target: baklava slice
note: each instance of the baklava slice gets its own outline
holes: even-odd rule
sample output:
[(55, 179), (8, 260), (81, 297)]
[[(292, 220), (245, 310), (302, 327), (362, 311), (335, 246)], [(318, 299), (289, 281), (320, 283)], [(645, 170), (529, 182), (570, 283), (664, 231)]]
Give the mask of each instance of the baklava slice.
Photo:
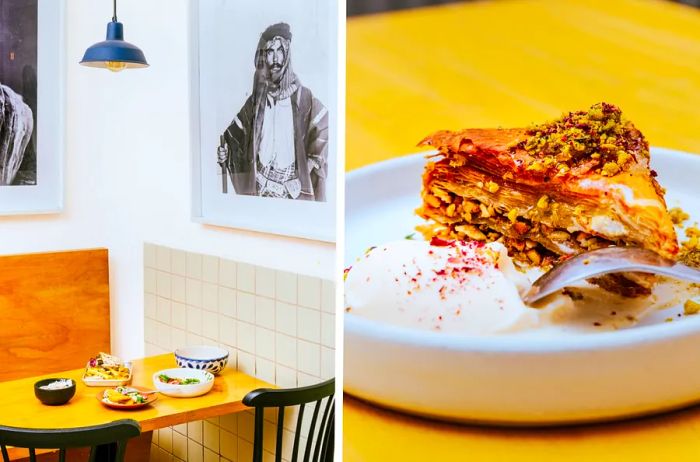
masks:
[[(469, 129), (458, 131), (439, 131), (420, 142), (438, 150), (426, 167), (423, 177), (422, 205), (416, 212), (429, 223), (420, 230), (429, 238), (435, 237), (503, 242), (519, 265), (548, 267), (559, 260), (578, 253), (612, 245), (641, 247), (652, 250), (666, 258), (675, 259), (679, 249), (674, 228), (665, 204), (664, 193), (649, 165), (649, 146), (642, 133), (623, 117), (618, 107), (600, 102), (586, 111), (571, 112), (554, 121), (524, 129)], [(636, 273), (602, 277), (594, 282), (606, 289), (628, 296), (648, 295), (653, 284), (653, 277)]]

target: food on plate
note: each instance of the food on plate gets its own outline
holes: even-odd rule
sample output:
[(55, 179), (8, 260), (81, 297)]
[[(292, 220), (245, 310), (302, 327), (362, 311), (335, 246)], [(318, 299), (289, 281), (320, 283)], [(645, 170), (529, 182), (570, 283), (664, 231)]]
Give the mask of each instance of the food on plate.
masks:
[(70, 379), (61, 379), (54, 381), (47, 384), (39, 387), (44, 390), (57, 390), (69, 388), (73, 386), (73, 381)]
[(116, 387), (118, 388), (105, 390), (103, 394), (103, 399), (112, 403), (125, 405), (134, 404), (144, 404), (148, 399), (137, 389), (126, 387)]
[(434, 238), (430, 241), (402, 240), (371, 248), (346, 271), (345, 292), (345, 311), (367, 318), (400, 326), (443, 332), (486, 334), (519, 330), (534, 326), (537, 322), (537, 311), (526, 308), (518, 292), (530, 287), (527, 278), (515, 268), (502, 243), (477, 241), (450, 241)]
[(200, 380), (196, 378), (181, 378), (171, 377), (165, 374), (161, 374), (157, 377), (161, 382), (173, 385), (188, 385), (199, 384)]
[(122, 360), (114, 356), (104, 353), (100, 353), (95, 357), (90, 359), (86, 368), (84, 377), (89, 379), (104, 380), (129, 380), (132, 371), (126, 366)]
[[(519, 266), (548, 268), (554, 263), (575, 254), (612, 245), (642, 247), (653, 251), (666, 258), (675, 259), (679, 252), (673, 219), (667, 210), (664, 193), (649, 165), (649, 146), (642, 133), (613, 104), (599, 103), (587, 110), (568, 113), (556, 120), (528, 128), (504, 129), (469, 129), (458, 131), (441, 131), (428, 136), (420, 144), (435, 147), (439, 152), (427, 166), (423, 176), (422, 205), (416, 212), (430, 223), (420, 229), (427, 238), (469, 239), (481, 242), (501, 242)], [(656, 280), (654, 276), (638, 273), (626, 273), (605, 276), (592, 281), (607, 290), (629, 297), (649, 295)]]

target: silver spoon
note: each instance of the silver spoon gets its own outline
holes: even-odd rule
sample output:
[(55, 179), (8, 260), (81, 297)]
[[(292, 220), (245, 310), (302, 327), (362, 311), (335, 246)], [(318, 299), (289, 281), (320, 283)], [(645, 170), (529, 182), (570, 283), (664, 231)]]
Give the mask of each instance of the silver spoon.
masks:
[(700, 271), (674, 261), (666, 259), (649, 250), (631, 247), (610, 247), (582, 253), (559, 264), (536, 280), (528, 291), (523, 295), (523, 301), (530, 305), (539, 300), (562, 289), (582, 280), (611, 273), (626, 272), (640, 272), (664, 275), (677, 279), (693, 282), (700, 283)]

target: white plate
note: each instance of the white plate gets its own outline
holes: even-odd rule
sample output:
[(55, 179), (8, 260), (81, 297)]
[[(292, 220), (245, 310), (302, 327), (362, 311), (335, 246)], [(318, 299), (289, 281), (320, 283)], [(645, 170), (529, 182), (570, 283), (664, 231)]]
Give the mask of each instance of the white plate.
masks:
[[(700, 400), (700, 315), (668, 323), (662, 321), (681, 307), (676, 307), (651, 315), (637, 327), (611, 332), (589, 333), (538, 332), (493, 336), (460, 336), (421, 331), (382, 324), (349, 314), (345, 315), (344, 389), (353, 395), (389, 407), (412, 413), (445, 419), (496, 424), (534, 425), (588, 422), (645, 414), (681, 407)], [(351, 262), (369, 246), (403, 238), (421, 221), (413, 212), (420, 203), (421, 174), (425, 163), (424, 155), (419, 154), (372, 165), (349, 173), (346, 184), (346, 261)], [(652, 167), (658, 171), (660, 183), (667, 188), (668, 207), (680, 205), (691, 215), (691, 221), (700, 219), (700, 203), (697, 199), (700, 174), (700, 156), (659, 148), (652, 148)]]
[[(206, 394), (211, 390), (214, 384), (214, 375), (208, 371), (188, 368), (174, 368), (159, 371), (153, 374), (153, 383), (155, 388), (162, 394), (173, 397), (184, 398), (194, 397)], [(200, 383), (188, 385), (173, 385), (162, 382), (158, 377), (162, 374), (166, 375), (172, 378), (194, 378), (199, 379)]]

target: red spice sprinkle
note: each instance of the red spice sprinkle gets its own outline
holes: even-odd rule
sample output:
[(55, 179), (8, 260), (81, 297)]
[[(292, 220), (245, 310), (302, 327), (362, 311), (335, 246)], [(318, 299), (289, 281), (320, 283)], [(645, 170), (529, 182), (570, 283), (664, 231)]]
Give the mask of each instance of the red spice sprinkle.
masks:
[(454, 247), (455, 245), (455, 241), (451, 241), (439, 238), (435, 236), (431, 239), (430, 244), (431, 246), (442, 247)]
[(442, 315), (438, 315), (438, 320), (441, 321), (443, 320), (443, 316)]
[(593, 325), (596, 326), (601, 326), (601, 323), (599, 322), (594, 322)]

